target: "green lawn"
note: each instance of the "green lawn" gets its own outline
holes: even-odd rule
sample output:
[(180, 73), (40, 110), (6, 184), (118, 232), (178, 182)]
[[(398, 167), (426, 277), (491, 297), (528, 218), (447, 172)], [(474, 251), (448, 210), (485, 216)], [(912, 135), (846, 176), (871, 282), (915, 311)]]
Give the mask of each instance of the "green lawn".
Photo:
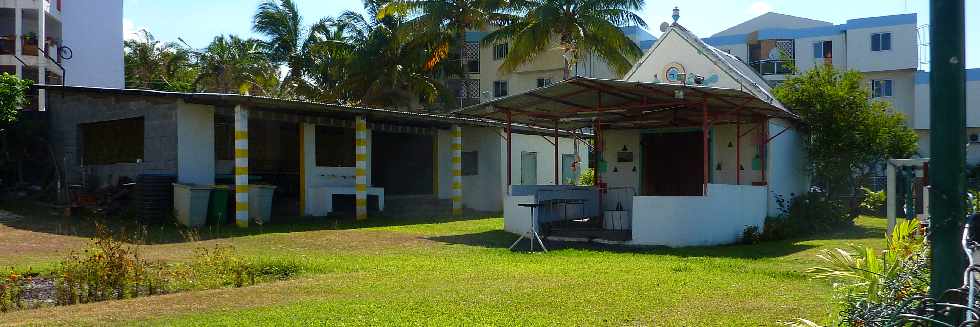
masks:
[[(884, 227), (883, 219), (862, 217), (854, 229), (810, 239), (741, 246), (672, 249), (654, 248), (638, 251), (607, 249), (559, 249), (546, 253), (513, 253), (505, 249), (516, 236), (501, 231), (501, 218), (475, 218), (466, 220), (373, 218), (368, 224), (329, 223), (306, 220), (244, 231), (202, 232), (200, 242), (176, 242), (176, 232), (168, 229), (151, 233), (158, 244), (141, 246), (144, 253), (154, 259), (185, 260), (195, 248), (230, 243), (242, 254), (260, 260), (288, 260), (298, 262), (305, 271), (295, 279), (243, 288), (202, 291), (74, 306), (22, 311), (0, 315), (0, 324), (73, 325), (123, 324), (196, 326), (205, 325), (544, 325), (747, 326), (774, 325), (800, 316), (823, 322), (831, 310), (829, 284), (812, 280), (802, 271), (820, 262), (814, 256), (821, 248), (846, 246), (849, 242), (881, 246)], [(0, 253), (0, 266), (49, 267), (68, 249), (55, 246), (30, 247), (26, 242), (75, 246), (85, 238), (21, 222), (0, 224), (0, 244), (13, 244), (19, 251)]]

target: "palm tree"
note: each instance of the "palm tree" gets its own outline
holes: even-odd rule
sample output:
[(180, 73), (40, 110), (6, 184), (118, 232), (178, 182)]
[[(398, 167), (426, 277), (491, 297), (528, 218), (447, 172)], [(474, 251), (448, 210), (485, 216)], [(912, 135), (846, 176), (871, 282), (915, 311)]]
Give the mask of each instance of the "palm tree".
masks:
[(627, 37), (620, 27), (631, 25), (645, 27), (646, 23), (634, 12), (643, 8), (645, 0), (514, 0), (506, 10), (508, 17), (503, 26), (485, 36), (482, 42), (483, 46), (491, 46), (496, 43), (511, 41), (512, 45), (501, 66), (503, 73), (510, 73), (522, 65), (532, 62), (537, 55), (547, 51), (556, 40), (563, 55), (565, 79), (569, 78), (571, 67), (576, 64), (581, 52), (588, 52), (596, 55), (605, 60), (616, 73), (625, 74), (635, 60), (642, 55), (641, 49)]
[(237, 36), (226, 37), (222, 35), (216, 37), (204, 50), (195, 53), (197, 67), (199, 73), (194, 83), (196, 89), (207, 91), (226, 93), (248, 93), (256, 83), (255, 76), (266, 73), (260, 71), (267, 66), (268, 61), (259, 50), (261, 41), (254, 39), (243, 39)]
[[(440, 101), (448, 103), (450, 94), (433, 74), (439, 69), (440, 63), (429, 62), (440, 49), (431, 47), (425, 30), (414, 29), (402, 15), (386, 15), (379, 19), (368, 20), (355, 13), (345, 13), (342, 17), (352, 26), (357, 26), (359, 30), (354, 35), (364, 36), (364, 40), (358, 40), (359, 44), (350, 66), (350, 75), (342, 84), (342, 88), (351, 92), (352, 97), (367, 105), (384, 106), (414, 107), (418, 102), (433, 103)], [(366, 6), (370, 14), (376, 13), (376, 7)]]
[(253, 30), (268, 37), (263, 44), (270, 60), (278, 64), (285, 64), (288, 68), (288, 72), (284, 78), (286, 83), (300, 88), (304, 83), (303, 70), (307, 65), (307, 47), (312, 44), (307, 40), (309, 36), (302, 24), (302, 18), (293, 0), (267, 0), (259, 5), (257, 12), (253, 19)]
[[(397, 14), (414, 16), (409, 23), (415, 28), (427, 30), (432, 41), (434, 49), (447, 49), (455, 47), (460, 60), (459, 64), (465, 78), (468, 78), (467, 70), (462, 68), (465, 63), (462, 59), (466, 43), (465, 36), (467, 31), (478, 30), (486, 30), (491, 23), (503, 17), (496, 12), (505, 4), (504, 0), (398, 0), (385, 5), (378, 14), (380, 18)], [(433, 51), (434, 56), (427, 61), (430, 67), (442, 60), (448, 55), (447, 51)]]
[(194, 71), (190, 66), (190, 51), (176, 43), (164, 43), (156, 40), (152, 34), (145, 30), (141, 30), (138, 37), (124, 42), (125, 53), (124, 57), (126, 86), (130, 88), (151, 89), (178, 91), (191, 91), (190, 82), (193, 78)]

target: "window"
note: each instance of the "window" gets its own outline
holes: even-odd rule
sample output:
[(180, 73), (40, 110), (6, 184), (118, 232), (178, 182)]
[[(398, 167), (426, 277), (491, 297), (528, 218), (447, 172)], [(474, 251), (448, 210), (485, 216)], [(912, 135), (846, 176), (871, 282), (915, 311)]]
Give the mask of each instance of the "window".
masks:
[(480, 64), (479, 60), (468, 60), (466, 66), (467, 72), (470, 73), (479, 73), (480, 71)]
[(508, 45), (509, 44), (506, 43), (502, 44), (498, 44), (494, 45), (494, 49), (493, 58), (494, 60), (498, 60), (502, 59), (507, 56), (508, 52)]
[(871, 80), (872, 96), (874, 98), (887, 97), (891, 97), (893, 94), (893, 80)]
[(104, 165), (120, 163), (134, 163), (143, 158), (144, 142), (144, 118), (135, 118), (83, 124), (79, 125), (82, 146), (81, 153), (81, 162), (85, 165)]
[(832, 41), (821, 41), (813, 43), (814, 57), (815, 59), (828, 58), (832, 58)]
[(471, 176), (478, 175), (479, 171), (478, 166), (478, 151), (470, 151), (468, 152), (462, 152), (462, 157), (461, 168), (463, 176)]
[(493, 96), (496, 97), (503, 97), (508, 95), (508, 82), (506, 81), (494, 81), (493, 84)]
[(871, 51), (886, 51), (891, 50), (891, 32), (887, 33), (875, 33), (871, 34)]
[(323, 126), (316, 126), (315, 131), (315, 161), (317, 166), (326, 167), (355, 167), (355, 131), (351, 128), (343, 128)]
[(552, 80), (549, 78), (538, 78), (537, 81), (537, 86), (538, 88), (547, 86), (552, 84)]

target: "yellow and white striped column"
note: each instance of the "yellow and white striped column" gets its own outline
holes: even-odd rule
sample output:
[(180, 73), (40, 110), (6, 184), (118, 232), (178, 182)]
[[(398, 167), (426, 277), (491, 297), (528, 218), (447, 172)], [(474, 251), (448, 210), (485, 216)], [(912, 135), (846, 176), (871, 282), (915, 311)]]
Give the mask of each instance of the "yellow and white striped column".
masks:
[(355, 211), (357, 220), (362, 220), (367, 219), (367, 162), (368, 158), (367, 143), (367, 133), (368, 133), (366, 121), (362, 115), (355, 118), (355, 157), (356, 161), (355, 172)]
[(234, 128), (235, 190), (235, 213), (236, 225), (240, 227), (248, 227), (249, 223), (249, 184), (248, 161), (248, 120), (249, 114), (248, 109), (239, 105), (235, 107), (234, 114)]
[(461, 129), (458, 125), (454, 125), (451, 134), (451, 147), (452, 155), (451, 159), (452, 167), (452, 211), (453, 215), (458, 215), (462, 214), (463, 208), (462, 198), (463, 194), (462, 185), (462, 134)]

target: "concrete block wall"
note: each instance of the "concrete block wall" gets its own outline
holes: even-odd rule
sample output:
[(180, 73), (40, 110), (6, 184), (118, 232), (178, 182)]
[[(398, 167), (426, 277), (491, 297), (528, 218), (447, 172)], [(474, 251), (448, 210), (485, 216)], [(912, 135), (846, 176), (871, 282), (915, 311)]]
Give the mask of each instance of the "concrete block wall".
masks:
[(109, 95), (77, 94), (70, 92), (51, 91), (48, 97), (50, 127), (49, 136), (58, 164), (67, 166), (67, 179), (69, 183), (78, 183), (82, 182), (81, 151), (81, 124), (142, 117), (144, 121), (144, 143), (142, 163), (122, 163), (84, 167), (86, 174), (95, 180), (86, 180), (87, 184), (97, 187), (113, 183), (121, 176), (135, 177), (140, 174), (177, 174), (177, 114), (178, 100), (174, 98), (155, 98), (131, 95)]

